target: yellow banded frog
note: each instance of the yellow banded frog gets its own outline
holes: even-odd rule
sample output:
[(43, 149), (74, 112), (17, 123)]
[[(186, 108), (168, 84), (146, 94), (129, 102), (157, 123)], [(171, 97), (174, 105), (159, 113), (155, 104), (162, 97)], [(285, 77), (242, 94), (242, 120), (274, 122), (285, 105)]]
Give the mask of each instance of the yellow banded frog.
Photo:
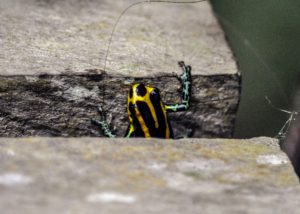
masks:
[[(142, 83), (138, 83), (131, 86), (128, 96), (127, 103), (127, 110), (129, 118), (129, 125), (125, 135), (125, 137), (143, 137), (148, 138), (152, 137), (161, 138), (174, 138), (173, 132), (169, 121), (167, 115), (168, 112), (174, 112), (187, 110), (189, 107), (191, 92), (191, 66), (186, 66), (184, 62), (181, 61), (177, 63), (182, 68), (183, 72), (179, 78), (181, 82), (182, 88), (182, 102), (177, 104), (173, 104), (171, 105), (163, 103), (161, 99), (159, 89), (150, 86), (146, 86)], [(96, 124), (100, 126), (105, 136), (110, 137), (116, 137), (111, 131), (107, 122), (104, 118), (102, 109), (99, 106), (98, 111), (102, 116), (102, 120), (91, 120)]]

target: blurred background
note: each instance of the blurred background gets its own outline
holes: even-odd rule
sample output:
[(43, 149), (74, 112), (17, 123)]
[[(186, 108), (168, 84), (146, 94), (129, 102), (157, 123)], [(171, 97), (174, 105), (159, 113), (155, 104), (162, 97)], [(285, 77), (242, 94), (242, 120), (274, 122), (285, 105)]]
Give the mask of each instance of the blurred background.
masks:
[(225, 31), (229, 43), (236, 57), (242, 76), (242, 96), (236, 124), (235, 137), (242, 138), (265, 135), (268, 136), (275, 136), (287, 120), (289, 115), (276, 110), (269, 105), (265, 98), (266, 95), (275, 106), (288, 110), (297, 109), (297, 91), (299, 91), (300, 73), (300, 1), (294, 0), (250, 0), (211, 0), (212, 4), (221, 24)]

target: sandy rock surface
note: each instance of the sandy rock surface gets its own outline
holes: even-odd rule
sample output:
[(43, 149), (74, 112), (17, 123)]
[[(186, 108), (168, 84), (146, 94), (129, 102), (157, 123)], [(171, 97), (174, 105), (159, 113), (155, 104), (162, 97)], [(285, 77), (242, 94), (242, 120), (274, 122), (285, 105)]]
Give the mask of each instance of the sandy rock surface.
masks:
[(29, 213), (33, 214), (48, 213), (107, 213), (111, 214), (120, 213), (220, 213), (298, 213), (300, 197), (299, 182), (286, 155), (280, 151), (277, 140), (266, 138), (257, 138), (248, 140), (188, 139), (175, 141), (135, 139), (119, 139), (111, 140), (103, 138), (36, 138), (10, 139), (0, 138), (0, 208), (2, 214), (19, 213)]
[[(118, 17), (125, 8), (137, 1), (129, 0), (67, 0), (63, 1), (53, 0), (1, 0), (0, 7), (0, 75), (25, 75), (50, 74), (65, 74), (70, 75), (85, 73), (87, 69), (104, 69), (105, 59), (107, 47), (113, 27)], [(223, 33), (212, 13), (208, 2), (195, 4), (176, 4), (154, 3), (140, 4), (132, 8), (122, 17), (113, 36), (110, 50), (105, 70), (111, 75), (138, 76), (153, 76), (163, 73), (167, 74), (178, 73), (177, 62), (183, 60), (194, 67), (194, 74), (212, 75), (217, 74), (237, 74), (237, 69), (230, 50), (225, 42)]]

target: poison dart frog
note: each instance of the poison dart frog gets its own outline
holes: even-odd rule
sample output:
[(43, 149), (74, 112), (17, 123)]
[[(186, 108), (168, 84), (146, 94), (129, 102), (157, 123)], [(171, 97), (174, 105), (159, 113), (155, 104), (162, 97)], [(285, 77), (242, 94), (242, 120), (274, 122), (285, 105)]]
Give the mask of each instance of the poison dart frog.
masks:
[[(158, 138), (175, 138), (169, 121), (167, 115), (168, 112), (174, 112), (187, 110), (189, 108), (191, 92), (191, 66), (186, 66), (184, 61), (177, 62), (183, 71), (183, 72), (179, 79), (181, 81), (182, 89), (182, 102), (177, 104), (173, 104), (171, 105), (163, 103), (161, 99), (159, 89), (154, 87), (146, 86), (142, 83), (137, 83), (132, 85), (129, 92), (127, 102), (127, 110), (129, 118), (129, 125), (125, 135), (125, 137), (142, 137), (149, 138), (153, 137)], [(100, 126), (105, 136), (113, 138), (116, 137), (109, 128), (107, 121), (103, 118), (103, 111), (99, 106), (98, 111), (102, 116), (101, 120), (92, 120), (92, 122)]]

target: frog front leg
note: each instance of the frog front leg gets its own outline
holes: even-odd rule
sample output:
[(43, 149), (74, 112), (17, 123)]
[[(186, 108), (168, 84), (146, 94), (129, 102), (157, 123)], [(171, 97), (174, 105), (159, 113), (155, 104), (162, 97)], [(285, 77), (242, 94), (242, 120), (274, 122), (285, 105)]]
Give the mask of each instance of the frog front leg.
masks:
[(178, 63), (181, 68), (183, 72), (181, 76), (179, 78), (181, 82), (182, 88), (182, 102), (177, 104), (167, 105), (165, 105), (165, 108), (167, 112), (171, 112), (184, 111), (188, 109), (189, 108), (191, 92), (191, 66), (186, 66), (184, 62), (182, 61), (178, 62)]
[(105, 136), (110, 138), (114, 138), (116, 137), (115, 133), (114, 135), (110, 129), (108, 122), (106, 121), (105, 114), (101, 107), (98, 107), (98, 111), (101, 117), (101, 120), (98, 120), (92, 119), (92, 123), (96, 124), (96, 125), (100, 126), (100, 127), (102, 131)]
[(133, 124), (130, 123), (127, 129), (126, 133), (124, 137), (126, 138), (130, 138), (134, 136), (134, 132), (135, 130)]

